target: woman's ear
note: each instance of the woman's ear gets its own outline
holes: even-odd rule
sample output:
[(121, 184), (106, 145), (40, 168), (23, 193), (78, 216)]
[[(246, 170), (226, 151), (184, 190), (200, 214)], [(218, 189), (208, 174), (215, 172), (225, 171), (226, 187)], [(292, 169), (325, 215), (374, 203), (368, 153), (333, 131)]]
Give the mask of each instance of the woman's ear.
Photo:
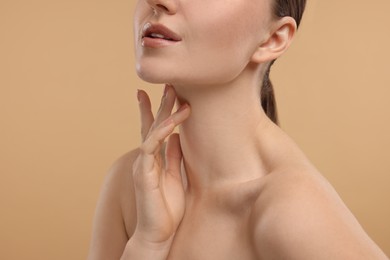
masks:
[(271, 61), (276, 59), (282, 55), (286, 51), (290, 45), (295, 34), (297, 29), (296, 21), (291, 17), (286, 16), (280, 19), (275, 22), (271, 27), (270, 33), (268, 37), (261, 43), (252, 56), (251, 61), (257, 63), (263, 63)]

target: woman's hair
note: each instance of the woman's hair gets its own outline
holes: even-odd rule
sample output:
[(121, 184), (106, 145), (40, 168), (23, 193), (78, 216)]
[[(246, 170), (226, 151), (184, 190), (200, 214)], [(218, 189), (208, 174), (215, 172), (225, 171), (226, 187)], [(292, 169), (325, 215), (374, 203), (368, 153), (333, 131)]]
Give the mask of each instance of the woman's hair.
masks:
[[(278, 118), (275, 98), (273, 86), (270, 80), (269, 76), (271, 67), (275, 61), (274, 59), (269, 65), (264, 76), (261, 89), (261, 104), (264, 110), (267, 115), (274, 123), (278, 124)], [(274, 0), (273, 7), (273, 15), (278, 18), (281, 18), (287, 16), (294, 18), (297, 24), (298, 28), (306, 5), (306, 0)]]

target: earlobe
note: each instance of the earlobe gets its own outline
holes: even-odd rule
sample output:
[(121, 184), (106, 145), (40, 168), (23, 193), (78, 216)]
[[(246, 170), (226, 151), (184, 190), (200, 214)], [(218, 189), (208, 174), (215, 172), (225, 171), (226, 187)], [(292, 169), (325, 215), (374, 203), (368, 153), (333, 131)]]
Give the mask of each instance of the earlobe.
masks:
[(252, 57), (251, 61), (257, 63), (265, 63), (276, 59), (282, 55), (286, 51), (290, 45), (297, 29), (296, 21), (291, 17), (284, 17), (277, 21), (274, 25), (270, 35), (264, 42), (259, 45)]

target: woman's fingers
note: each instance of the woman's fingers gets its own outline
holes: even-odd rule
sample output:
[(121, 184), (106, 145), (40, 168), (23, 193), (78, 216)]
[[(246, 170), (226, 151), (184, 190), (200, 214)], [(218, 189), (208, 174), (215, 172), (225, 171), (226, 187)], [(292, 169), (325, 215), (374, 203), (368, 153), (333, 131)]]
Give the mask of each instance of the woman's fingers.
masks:
[(179, 135), (177, 134), (172, 134), (169, 138), (167, 143), (166, 150), (166, 173), (170, 174), (179, 180), (181, 180), (181, 167), (182, 151), (181, 151)]
[(161, 104), (153, 125), (152, 128), (156, 126), (157, 126), (171, 115), (173, 107), (174, 107), (176, 97), (174, 89), (169, 85), (167, 85), (169, 84), (165, 85), (164, 93), (161, 102)]
[(154, 117), (151, 108), (151, 103), (149, 97), (146, 92), (142, 90), (138, 90), (137, 95), (137, 97), (139, 102), (139, 106), (141, 121), (141, 131), (142, 141), (144, 141), (145, 140), (154, 121)]
[(176, 96), (173, 88), (167, 85), (157, 117), (154, 121), (153, 112), (152, 114), (150, 100), (145, 91), (139, 90), (138, 95), (141, 117), (141, 130), (143, 142), (140, 148), (141, 149), (142, 163), (142, 168), (144, 172), (152, 171), (154, 166), (153, 165), (161, 150), (161, 146), (169, 135), (173, 132), (175, 127), (180, 124), (186, 119), (187, 119), (190, 113), (190, 108), (188, 104), (182, 105), (175, 113), (171, 114), (175, 102)]
[[(140, 158), (139, 165), (143, 176), (144, 175), (151, 172), (155, 172), (154, 169), (157, 157), (156, 156), (160, 152), (161, 146), (167, 136), (169, 136), (173, 131), (175, 127), (174, 121), (172, 120), (167, 120), (162, 123), (159, 127), (155, 129), (149, 134), (147, 138), (140, 147), (140, 155), (139, 160)], [(159, 179), (156, 175), (157, 178), (152, 178), (153, 183), (149, 183), (149, 188), (151, 189), (158, 188)]]
[[(159, 111), (155, 120), (152, 113), (150, 101), (148, 95), (143, 91), (139, 91), (138, 95), (140, 108), (142, 128), (142, 135), (143, 141), (139, 149), (140, 153), (137, 159), (133, 165), (133, 177), (137, 203), (136, 204), (138, 217), (140, 221), (137, 225), (138, 232), (143, 233), (150, 238), (150, 241), (165, 241), (171, 238), (182, 218), (184, 211), (185, 200), (183, 186), (181, 180), (180, 169), (182, 157), (179, 138), (178, 134), (172, 134), (176, 126), (180, 124), (190, 116), (190, 108), (188, 104), (182, 105), (176, 112), (172, 113), (176, 97), (173, 87), (167, 86)], [(170, 134), (165, 155), (160, 154), (164, 142)], [(169, 175), (168, 179), (160, 177), (167, 172)], [(163, 161), (166, 157), (166, 168)]]
[(164, 141), (173, 131), (175, 127), (183, 122), (190, 114), (190, 109), (188, 104), (184, 104), (173, 114), (170, 116), (154, 129), (151, 130), (148, 136), (144, 142), (141, 146), (141, 149), (144, 154), (148, 154), (153, 155), (158, 153), (161, 145)]
[(184, 104), (173, 114), (164, 121), (156, 128), (151, 130), (148, 136), (141, 146), (141, 155), (143, 159), (142, 162), (142, 169), (146, 172), (153, 170), (153, 164), (155, 157), (160, 151), (161, 146), (165, 139), (173, 132), (175, 127), (180, 124), (186, 119), (187, 119), (190, 114), (190, 108), (188, 104)]
[(139, 106), (141, 118), (141, 134), (143, 142), (147, 137), (149, 132), (170, 116), (175, 103), (176, 96), (174, 90), (169, 84), (165, 85), (164, 94), (161, 100), (160, 107), (157, 114), (156, 119), (154, 119), (150, 100), (146, 92), (142, 90), (138, 90), (137, 97), (139, 101)]

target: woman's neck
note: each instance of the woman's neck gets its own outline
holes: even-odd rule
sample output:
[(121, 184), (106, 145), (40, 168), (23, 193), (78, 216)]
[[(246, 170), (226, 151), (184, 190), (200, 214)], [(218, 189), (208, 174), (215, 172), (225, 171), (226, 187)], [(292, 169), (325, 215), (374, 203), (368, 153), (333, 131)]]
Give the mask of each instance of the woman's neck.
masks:
[(265, 175), (267, 171), (267, 166), (261, 155), (264, 148), (261, 139), (265, 136), (269, 129), (274, 129), (273, 124), (262, 110), (259, 97), (259, 88), (247, 81), (245, 85), (237, 82), (215, 87), (175, 87), (179, 100), (184, 100), (191, 105), (191, 116), (180, 126), (180, 137), (188, 186), (192, 191), (201, 191), (226, 184), (241, 183), (255, 179)]

